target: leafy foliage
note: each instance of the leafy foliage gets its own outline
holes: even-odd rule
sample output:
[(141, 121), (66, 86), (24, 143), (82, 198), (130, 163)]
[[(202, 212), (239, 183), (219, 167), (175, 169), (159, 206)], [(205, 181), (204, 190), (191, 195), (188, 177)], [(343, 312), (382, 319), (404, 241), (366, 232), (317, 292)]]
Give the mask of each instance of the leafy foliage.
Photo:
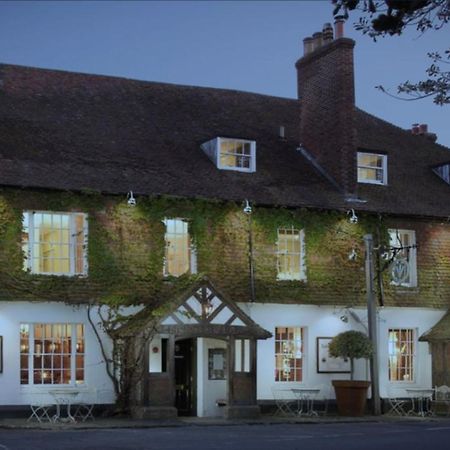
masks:
[(333, 338), (329, 346), (329, 353), (331, 357), (349, 358), (351, 361), (351, 379), (353, 379), (354, 365), (354, 359), (364, 358), (367, 359), (371, 357), (373, 353), (373, 345), (368, 336), (363, 333), (358, 331), (351, 330), (339, 334)]
[[(438, 30), (450, 23), (450, 2), (444, 0), (331, 0), (335, 7), (333, 12), (335, 16), (342, 14), (345, 18), (349, 18), (349, 11), (359, 10), (361, 14), (358, 21), (354, 25), (356, 29), (376, 40), (387, 35), (401, 35), (405, 28), (412, 25), (421, 33), (431, 30)], [(414, 100), (427, 97), (432, 97), (435, 104), (442, 105), (450, 103), (450, 71), (442, 69), (442, 64), (450, 64), (450, 48), (445, 51), (445, 57), (435, 51), (427, 55), (432, 59), (432, 64), (426, 69), (427, 79), (417, 82), (406, 81), (398, 86), (398, 94), (406, 94), (407, 97), (391, 95), (386, 89), (381, 86), (376, 87), (382, 91), (397, 98), (405, 100)]]

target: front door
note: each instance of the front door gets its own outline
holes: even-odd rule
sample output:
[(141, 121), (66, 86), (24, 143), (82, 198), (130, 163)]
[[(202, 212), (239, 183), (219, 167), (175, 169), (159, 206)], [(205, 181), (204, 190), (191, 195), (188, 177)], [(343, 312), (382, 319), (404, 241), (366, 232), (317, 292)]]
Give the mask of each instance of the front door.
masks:
[(193, 339), (176, 340), (175, 347), (175, 384), (176, 388), (175, 405), (178, 411), (178, 415), (183, 416), (196, 415), (195, 371), (195, 349), (196, 341)]

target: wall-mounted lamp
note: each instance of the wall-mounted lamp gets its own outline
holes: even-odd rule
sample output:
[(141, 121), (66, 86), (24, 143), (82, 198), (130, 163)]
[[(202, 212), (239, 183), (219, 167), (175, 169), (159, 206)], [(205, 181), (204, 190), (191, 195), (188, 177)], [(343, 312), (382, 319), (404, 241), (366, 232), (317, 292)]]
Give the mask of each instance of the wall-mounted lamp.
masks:
[(250, 205), (248, 200), (246, 198), (245, 203), (245, 205), (243, 209), (243, 212), (246, 214), (251, 214), (252, 212), (252, 207)]
[(349, 252), (348, 258), (350, 261), (354, 261), (356, 260), (358, 255), (357, 256), (357, 252), (355, 248), (353, 248), (350, 253)]
[(203, 312), (206, 317), (208, 317), (211, 313), (213, 309), (213, 306), (210, 300), (208, 299), (206, 299), (204, 303), (202, 305)]
[(345, 323), (347, 323), (349, 320), (347, 315), (345, 314), (340, 316), (340, 320)]
[(356, 214), (354, 209), (350, 209), (352, 210), (347, 211), (347, 215), (350, 215), (349, 220), (350, 223), (353, 224), (357, 224), (358, 222), (358, 218)]
[(133, 207), (136, 206), (136, 201), (133, 195), (133, 193), (131, 190), (127, 195), (127, 201), (128, 205)]

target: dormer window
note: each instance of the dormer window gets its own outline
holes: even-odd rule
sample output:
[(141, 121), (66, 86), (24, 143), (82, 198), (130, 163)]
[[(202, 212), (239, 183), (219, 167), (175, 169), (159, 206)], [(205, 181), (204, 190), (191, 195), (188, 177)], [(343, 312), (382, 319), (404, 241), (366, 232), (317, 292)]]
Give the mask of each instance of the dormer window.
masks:
[(448, 184), (450, 185), (450, 163), (446, 164), (444, 164), (433, 168), (433, 171), (444, 181)]
[(359, 183), (367, 183), (372, 184), (387, 185), (387, 156), (388, 155), (362, 152), (358, 152), (357, 157), (357, 178)]
[(218, 169), (225, 170), (231, 170), (245, 172), (256, 172), (256, 142), (254, 141), (239, 139), (218, 137), (201, 145), (201, 147), (207, 155), (215, 164)]

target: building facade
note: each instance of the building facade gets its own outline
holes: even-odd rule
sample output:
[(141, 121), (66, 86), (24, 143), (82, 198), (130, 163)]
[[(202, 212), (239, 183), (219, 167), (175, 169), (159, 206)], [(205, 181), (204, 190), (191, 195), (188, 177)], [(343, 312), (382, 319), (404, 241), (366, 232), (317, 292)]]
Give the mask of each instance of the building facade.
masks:
[[(118, 389), (110, 365), (120, 341), (133, 350), (140, 368), (129, 393), (133, 414), (143, 418), (178, 414), (233, 417), (256, 414), (259, 403), (273, 400), (273, 390), (279, 387), (319, 387), (321, 398), (333, 398), (330, 380), (350, 377), (347, 361), (329, 358), (326, 347), (333, 336), (350, 328), (368, 332), (364, 236), (373, 235), (378, 330), (380, 393), (385, 398), (408, 388), (450, 383), (448, 314), (450, 299), (449, 149), (435, 143), (435, 136), (423, 130), (402, 130), (355, 107), (353, 72), (353, 40), (337, 35), (327, 25), (320, 39), (305, 39), (305, 55), (297, 62), (299, 99), (285, 99), (250, 93), (155, 83), (6, 65), (0, 66), (0, 259), (0, 327), (3, 344), (0, 405), (29, 405), (37, 395), (44, 398), (60, 386), (74, 386), (96, 403), (113, 403)], [(355, 375), (363, 380), (369, 377), (366, 361), (358, 361)], [(122, 354), (122, 373), (127, 368)]]

